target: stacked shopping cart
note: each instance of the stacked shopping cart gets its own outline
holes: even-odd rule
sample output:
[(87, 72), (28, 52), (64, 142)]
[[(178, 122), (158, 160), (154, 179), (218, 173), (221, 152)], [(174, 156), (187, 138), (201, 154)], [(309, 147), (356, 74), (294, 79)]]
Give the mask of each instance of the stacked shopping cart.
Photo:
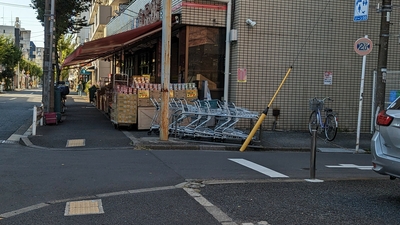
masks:
[[(206, 138), (215, 141), (223, 141), (231, 139), (244, 141), (248, 135), (246, 132), (235, 127), (240, 120), (247, 119), (254, 120), (258, 119), (259, 114), (240, 107), (238, 107), (233, 103), (223, 102), (219, 100), (195, 100), (188, 102), (184, 99), (171, 98), (169, 104), (170, 113), (169, 134), (182, 138), (189, 137), (198, 139), (199, 138)], [(150, 133), (159, 128), (158, 121), (158, 116), (155, 116), (150, 129)], [(155, 115), (158, 115), (160, 110), (159, 103), (156, 99), (151, 99), (156, 109)]]

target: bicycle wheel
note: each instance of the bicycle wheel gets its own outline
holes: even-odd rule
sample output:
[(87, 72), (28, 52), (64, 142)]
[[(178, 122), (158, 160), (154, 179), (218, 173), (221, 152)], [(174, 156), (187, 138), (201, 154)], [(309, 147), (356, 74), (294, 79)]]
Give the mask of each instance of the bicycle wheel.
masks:
[(336, 117), (333, 115), (327, 115), (324, 127), (325, 127), (325, 135), (328, 141), (333, 141), (337, 133), (337, 124)]
[(310, 116), (309, 119), (309, 123), (308, 125), (310, 134), (312, 134), (312, 130), (318, 130), (318, 126), (319, 122), (318, 124), (317, 112), (315, 111), (313, 111)]

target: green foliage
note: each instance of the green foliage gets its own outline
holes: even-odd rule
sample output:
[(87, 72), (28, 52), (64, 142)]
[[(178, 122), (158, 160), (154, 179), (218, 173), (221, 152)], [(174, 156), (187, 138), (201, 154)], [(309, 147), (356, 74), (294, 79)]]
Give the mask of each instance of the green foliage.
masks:
[(4, 78), (6, 78), (10, 79), (13, 77), (14, 73), (14, 69), (22, 57), (22, 53), (20, 49), (15, 46), (13, 42), (10, 38), (4, 36), (0, 36), (0, 63), (2, 71), (0, 71), (0, 80)]
[[(61, 80), (65, 79), (68, 75), (68, 71), (64, 71), (60, 72), (60, 70), (58, 66), (60, 62), (63, 62), (66, 56), (72, 52), (76, 46), (72, 46), (72, 37), (70, 34), (78, 33), (83, 27), (89, 26), (87, 19), (84, 17), (80, 19), (80, 14), (89, 10), (91, 6), (92, 0), (55, 0), (55, 21), (54, 25), (55, 31), (54, 33), (55, 39), (54, 41), (56, 48), (54, 52), (56, 56), (56, 80)], [(38, 15), (37, 18), (44, 26), (44, 15), (50, 13), (50, 9), (46, 13), (45, 4), (46, 0), (31, 0), (32, 4), (32, 8), (36, 9)], [(61, 56), (58, 56), (59, 52), (61, 52)]]
[(59, 56), (60, 61), (63, 62), (67, 56), (71, 54), (75, 49), (77, 46), (77, 45), (74, 41), (74, 36), (69, 34), (65, 35), (63, 35), (60, 39), (57, 44), (59, 45), (57, 47), (60, 51), (61, 49), (61, 54)]
[[(73, 40), (74, 36), (69, 34), (65, 35), (62, 35), (62, 36), (58, 42), (57, 44), (57, 48), (58, 48), (60, 53), (62, 53), (58, 56), (60, 62), (64, 62), (65, 58), (73, 52), (77, 46), (77, 45)], [(61, 71), (61, 80), (65, 80), (68, 78), (69, 74), (67, 69), (65, 69)]]
[[(83, 12), (88, 11), (91, 5), (92, 0), (55, 0), (55, 36), (57, 41), (63, 34), (72, 33), (77, 33), (83, 27), (88, 26), (87, 19), (85, 18), (79, 18), (79, 15)], [(36, 9), (38, 14), (36, 18), (44, 24), (45, 6), (45, 0), (31, 0), (32, 4), (32, 8)]]
[(43, 74), (42, 68), (38, 66), (33, 62), (22, 59), (19, 66), (20, 71), (24, 70), (25, 72), (29, 71), (30, 76), (32, 77), (34, 76), (39, 77), (41, 78)]

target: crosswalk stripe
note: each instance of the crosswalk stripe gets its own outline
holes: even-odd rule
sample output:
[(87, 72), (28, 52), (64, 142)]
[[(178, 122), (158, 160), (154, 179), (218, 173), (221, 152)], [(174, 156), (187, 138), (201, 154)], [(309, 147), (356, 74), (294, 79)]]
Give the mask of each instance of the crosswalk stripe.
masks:
[(279, 177), (284, 178), (289, 177), (285, 175), (275, 171), (263, 166), (257, 164), (247, 160), (243, 159), (228, 158), (229, 160), (237, 163), (251, 169), (266, 175), (270, 177), (276, 178)]

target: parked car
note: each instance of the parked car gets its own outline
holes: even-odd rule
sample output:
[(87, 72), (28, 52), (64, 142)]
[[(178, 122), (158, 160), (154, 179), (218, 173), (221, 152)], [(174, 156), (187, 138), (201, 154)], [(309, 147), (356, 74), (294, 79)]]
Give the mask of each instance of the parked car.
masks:
[(390, 104), (386, 110), (382, 110), (377, 116), (376, 121), (376, 130), (372, 138), (371, 143), (371, 151), (373, 158), (372, 162), (373, 164), (373, 170), (378, 173), (384, 175), (389, 175), (391, 179), (400, 178), (400, 97), (399, 97)]

